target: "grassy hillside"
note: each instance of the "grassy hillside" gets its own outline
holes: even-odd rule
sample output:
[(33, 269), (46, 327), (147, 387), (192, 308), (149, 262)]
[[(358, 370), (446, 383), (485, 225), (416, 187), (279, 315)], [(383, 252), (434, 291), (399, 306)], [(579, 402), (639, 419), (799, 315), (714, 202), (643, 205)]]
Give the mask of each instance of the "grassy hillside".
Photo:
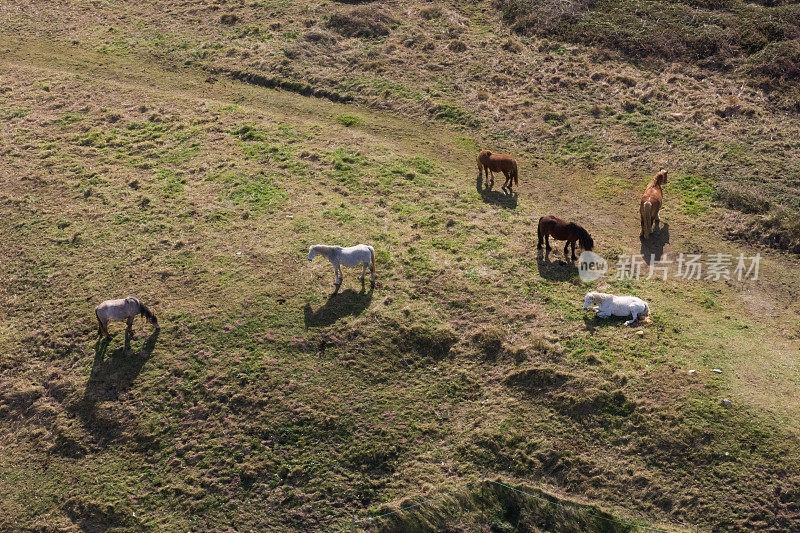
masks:
[[(796, 198), (796, 123), (732, 74), (655, 72), (599, 52), (508, 33), (494, 3), (71, 3), (58, 9), (36, 2), (0, 6), (0, 525), (4, 529), (186, 529), (336, 530), (485, 476), (579, 509), (562, 509), (484, 486), (364, 528), (604, 528), (580, 508), (615, 520), (704, 530), (788, 530), (800, 518), (797, 256), (743, 240), (724, 240), (725, 228), (745, 234), (766, 221), (790, 220)], [(557, 256), (537, 257), (534, 221), (547, 212), (571, 218), (591, 228), (599, 252), (613, 262), (623, 255), (651, 251), (640, 244), (636, 214), (639, 193), (656, 168), (666, 165), (672, 174), (656, 246), (667, 253), (763, 254), (759, 282), (738, 283), (611, 279), (585, 286)], [(376, 247), (378, 286), (364, 288), (347, 269), (341, 293), (332, 296), (333, 269), (323, 260), (307, 263), (309, 244), (368, 242)], [(137, 336), (126, 351), (120, 326), (110, 344), (96, 343), (93, 308), (102, 299), (135, 294), (153, 308), (164, 328), (137, 323)], [(654, 325), (625, 329), (620, 322), (596, 320), (579, 309), (587, 287), (638, 294), (652, 303)], [(521, 184), (515, 197), (475, 184), (474, 153), (488, 145), (520, 156)], [(777, 221), (765, 242), (791, 249), (791, 233)], [(735, 214), (726, 205), (754, 205), (756, 213)]]
[(31, 2), (6, 6), (2, 11), (7, 30), (23, 35), (46, 28), (48, 38), (57, 38), (114, 58), (143, 54), (168, 66), (195, 66), (209, 72), (209, 84), (227, 74), (257, 84), (338, 101), (348, 101), (406, 115), (469, 126), (491, 138), (496, 145), (526, 153), (535, 160), (609, 168), (628, 174), (660, 166), (713, 181), (715, 197), (733, 211), (722, 226), (729, 236), (762, 242), (776, 248), (800, 251), (798, 176), (797, 76), (797, 5), (788, 3), (696, 2), (454, 2), (436, 5), (426, 2), (219, 2), (193, 0), (178, 7), (170, 2), (116, 2), (94, 6), (73, 2), (53, 8), (49, 3)]

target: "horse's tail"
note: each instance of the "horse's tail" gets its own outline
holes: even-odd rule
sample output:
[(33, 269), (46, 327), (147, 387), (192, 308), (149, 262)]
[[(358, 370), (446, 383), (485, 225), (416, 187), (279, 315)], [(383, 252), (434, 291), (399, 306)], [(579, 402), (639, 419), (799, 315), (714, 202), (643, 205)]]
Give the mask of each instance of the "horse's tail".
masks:
[(103, 335), (104, 334), (104, 330), (103, 323), (100, 317), (98, 308), (95, 309), (95, 314), (98, 321), (98, 327), (99, 335)]
[(368, 246), (369, 249), (371, 253), (371, 270), (374, 275), (375, 265), (375, 252), (374, 247), (370, 246)]
[(640, 209), (640, 213), (642, 228), (642, 234), (645, 239), (649, 237), (651, 229), (652, 223), (651, 212), (652, 204), (649, 200), (642, 203)]

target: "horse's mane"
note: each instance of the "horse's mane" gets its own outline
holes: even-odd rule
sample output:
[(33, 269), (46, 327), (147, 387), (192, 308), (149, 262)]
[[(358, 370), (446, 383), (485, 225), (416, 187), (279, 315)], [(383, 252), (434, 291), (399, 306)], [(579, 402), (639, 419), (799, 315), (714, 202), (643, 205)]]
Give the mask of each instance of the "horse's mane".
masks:
[(139, 302), (140, 309), (139, 314), (149, 321), (152, 322), (155, 320), (155, 316), (149, 308), (144, 304), (137, 300), (138, 304)]
[(598, 298), (600, 300), (605, 300), (613, 296), (612, 294), (599, 292), (595, 291), (592, 291), (587, 294), (592, 297), (593, 301), (597, 302)]
[(648, 188), (653, 188), (651, 187), (659, 186), (666, 181), (667, 171), (662, 169), (657, 173), (655, 174), (648, 185)]
[(310, 252), (312, 249), (316, 253), (320, 253), (326, 256), (336, 247), (332, 245), (327, 245), (317, 244), (310, 247)]
[(591, 251), (594, 247), (594, 243), (592, 238), (588, 232), (581, 226), (576, 224), (580, 245), (583, 249)]

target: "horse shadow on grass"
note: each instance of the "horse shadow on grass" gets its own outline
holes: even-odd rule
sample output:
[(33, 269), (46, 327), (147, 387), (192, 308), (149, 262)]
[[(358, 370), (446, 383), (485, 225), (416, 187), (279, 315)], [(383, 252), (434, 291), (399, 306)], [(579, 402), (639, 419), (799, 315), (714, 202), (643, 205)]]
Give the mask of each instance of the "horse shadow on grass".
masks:
[(538, 249), (537, 256), (537, 265), (539, 274), (545, 279), (553, 281), (565, 281), (573, 278), (578, 275), (578, 268), (575, 263), (565, 261), (560, 259), (552, 262), (549, 255), (554, 252), (551, 250), (544, 251)]
[(669, 224), (665, 223), (661, 226), (657, 221), (648, 239), (645, 239), (640, 236), (641, 246), (641, 255), (644, 261), (649, 265), (654, 261), (659, 261), (663, 256), (665, 244), (669, 244)]
[(99, 401), (118, 399), (119, 393), (128, 389), (139, 375), (144, 365), (152, 354), (159, 337), (160, 329), (155, 329), (137, 352), (132, 351), (130, 345), (130, 339), (126, 333), (125, 344), (114, 350), (108, 358), (104, 357), (111, 339), (102, 338), (95, 344), (95, 357), (92, 371), (84, 392), (84, 401), (92, 403)]
[[(84, 429), (90, 434), (97, 443), (105, 445), (119, 439), (130, 426), (124, 419), (114, 415), (107, 407), (101, 407), (102, 402), (119, 400), (121, 394), (130, 388), (155, 349), (160, 330), (156, 329), (145, 341), (141, 348), (134, 353), (130, 348), (130, 339), (127, 335), (123, 346), (114, 350), (108, 358), (104, 357), (112, 339), (100, 338), (95, 345), (95, 357), (92, 371), (86, 385), (82, 399), (70, 408), (81, 421)], [(80, 457), (88, 451), (83, 443), (67, 435), (63, 435), (57, 440), (55, 450), (59, 454), (71, 457)]]
[(484, 202), (493, 204), (510, 209), (516, 209), (518, 200), (518, 194), (509, 189), (508, 192), (504, 191), (496, 191), (489, 187), (484, 186), (483, 180), (481, 175), (478, 175), (476, 182), (476, 189)]
[(341, 292), (335, 292), (330, 295), (324, 305), (323, 305), (314, 312), (308, 302), (304, 307), (304, 320), (306, 328), (312, 327), (329, 326), (345, 316), (356, 316), (368, 308), (371, 302), (373, 294), (373, 288), (366, 292), (363, 285), (361, 291), (357, 292), (352, 289), (347, 289)]
[(622, 325), (626, 321), (630, 319), (630, 316), (626, 317), (615, 316), (615, 315), (608, 318), (599, 318), (593, 310), (586, 310), (583, 319), (586, 329), (592, 336), (598, 328), (603, 328)]

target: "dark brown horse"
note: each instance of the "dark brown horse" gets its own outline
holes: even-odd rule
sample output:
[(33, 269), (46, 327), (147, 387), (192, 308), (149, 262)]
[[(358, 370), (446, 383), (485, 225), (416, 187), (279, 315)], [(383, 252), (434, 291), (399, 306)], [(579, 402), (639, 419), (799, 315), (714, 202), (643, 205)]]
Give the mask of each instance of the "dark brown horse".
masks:
[(667, 170), (661, 169), (651, 180), (645, 192), (642, 197), (640, 205), (641, 237), (647, 239), (651, 232), (652, 226), (654, 221), (659, 221), (659, 213), (663, 200), (663, 195), (661, 185), (667, 183)]
[(575, 244), (577, 240), (584, 250), (591, 251), (594, 246), (593, 240), (589, 234), (584, 228), (577, 224), (572, 222), (567, 222), (553, 215), (549, 215), (540, 218), (538, 224), (538, 244), (537, 249), (541, 249), (543, 241), (546, 243), (546, 249), (550, 250), (549, 238), (551, 235), (554, 239), (567, 241), (564, 250), (565, 258), (568, 254), (568, 250), (571, 244), (571, 260), (575, 261), (577, 258), (575, 254)]
[[(502, 188), (511, 190), (513, 181), (513, 185), (518, 185), (518, 174), (517, 163), (515, 159), (508, 155), (502, 154), (494, 154), (488, 150), (482, 150), (477, 157), (477, 164), (479, 171), (479, 177), (482, 172), (485, 173), (485, 185), (489, 187), (493, 186), (494, 182), (493, 172), (503, 172), (506, 179)], [(490, 183), (490, 173), (491, 175), (491, 186)]]

